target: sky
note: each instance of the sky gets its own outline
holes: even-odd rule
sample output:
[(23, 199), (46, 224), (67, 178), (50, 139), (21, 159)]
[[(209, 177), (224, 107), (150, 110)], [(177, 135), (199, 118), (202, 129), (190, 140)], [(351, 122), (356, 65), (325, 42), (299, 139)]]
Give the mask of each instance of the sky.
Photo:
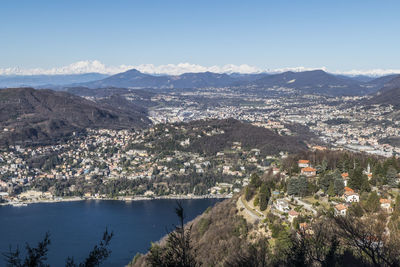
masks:
[(0, 74), (31, 74), (46, 73), (51, 74), (99, 71), (105, 73), (114, 73), (134, 67), (150, 73), (170, 72), (175, 74), (189, 70), (214, 70), (220, 72), (240, 72), (277, 71), (291, 69), (301, 70), (320, 68), (339, 73), (400, 72), (400, 1), (396, 0), (282, 0), (272, 1), (200, 0), (196, 1), (155, 0), (131, 1), (115, 0), (111, 1), (97, 0), (1, 0), (0, 5)]

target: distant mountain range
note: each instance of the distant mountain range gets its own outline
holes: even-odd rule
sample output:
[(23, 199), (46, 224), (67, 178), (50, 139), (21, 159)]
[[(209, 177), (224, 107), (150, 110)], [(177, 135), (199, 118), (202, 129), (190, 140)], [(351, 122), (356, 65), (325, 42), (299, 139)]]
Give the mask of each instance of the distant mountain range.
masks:
[(349, 95), (361, 95), (372, 94), (376, 92), (387, 85), (396, 75), (390, 75), (377, 78), (365, 76), (358, 76), (352, 77), (341, 75), (335, 75), (319, 70), (299, 72), (285, 72), (277, 74), (269, 74), (265, 73), (253, 74), (240, 74), (236, 73), (228, 74), (222, 74), (209, 72), (197, 73), (187, 73), (180, 75), (152, 75), (143, 73), (135, 69), (109, 76), (96, 73), (89, 74), (69, 75), (10, 76), (0, 76), (0, 87), (21, 86), (26, 85), (41, 88), (49, 88), (58, 90), (73, 87), (97, 89), (102, 88), (158, 89), (197, 89), (211, 87), (221, 88), (222, 87), (229, 87), (240, 90), (247, 89), (255, 89), (288, 88), (302, 94), (317, 94), (334, 96)]
[(134, 104), (122, 97), (116, 96), (105, 98), (98, 102), (94, 102), (65, 92), (57, 92), (49, 90), (35, 90), (31, 88), (14, 88), (8, 89), (0, 90), (0, 145), (21, 144), (28, 143), (35, 144), (52, 143), (69, 136), (74, 132), (80, 133), (89, 128), (124, 129), (135, 129), (144, 127), (150, 123), (145, 109)]
[(134, 69), (126, 72), (117, 74), (98, 81), (88, 82), (79, 85), (91, 88), (111, 87), (136, 88), (171, 89), (217, 87), (248, 88), (278, 88), (282, 87), (289, 88), (296, 90), (300, 93), (311, 94), (317, 94), (337, 96), (342, 95), (363, 95), (373, 93), (377, 91), (384, 86), (385, 82), (391, 79), (390, 75), (374, 79), (368, 79), (364, 77), (353, 78), (345, 76), (329, 74), (321, 70), (298, 72), (287, 72), (276, 74), (220, 74), (208, 72), (200, 73), (187, 73), (175, 76), (156, 76), (142, 73)]
[(400, 109), (400, 75), (398, 75), (391, 79), (390, 81), (386, 82), (382, 89), (371, 99), (367, 102), (370, 104), (389, 104), (394, 106), (398, 109)]
[(241, 77), (233, 77), (227, 74), (220, 74), (208, 72), (200, 73), (187, 73), (176, 76), (156, 76), (145, 74), (134, 69), (114, 75), (98, 81), (84, 83), (80, 85), (91, 88), (114, 87), (137, 88), (192, 88), (215, 87), (221, 87), (230, 85), (242, 79)]
[(56, 75), (0, 75), (0, 88), (6, 88), (29, 87), (53, 87), (62, 86), (75, 83), (81, 83), (94, 81), (103, 79), (109, 76), (104, 74), (96, 73), (86, 73), (84, 74)]

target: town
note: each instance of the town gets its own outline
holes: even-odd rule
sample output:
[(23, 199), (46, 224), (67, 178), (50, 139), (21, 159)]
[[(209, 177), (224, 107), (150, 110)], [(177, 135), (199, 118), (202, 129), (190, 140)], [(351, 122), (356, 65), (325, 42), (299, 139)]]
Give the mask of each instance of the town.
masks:
[(167, 123), (214, 118), (232, 118), (253, 123), (258, 126), (275, 129), (282, 134), (290, 134), (290, 130), (284, 125), (296, 123), (307, 127), (326, 143), (337, 148), (342, 148), (352, 151), (361, 152), (388, 157), (400, 154), (400, 148), (397, 144), (387, 141), (400, 135), (400, 122), (392, 117), (397, 114), (392, 105), (365, 105), (363, 101), (369, 97), (351, 97), (347, 96), (339, 97), (331, 97), (316, 95), (305, 95), (291, 94), (282, 96), (276, 95), (272, 97), (263, 95), (271, 91), (277, 93), (290, 89), (279, 88), (264, 90), (262, 95), (248, 91), (243, 93), (227, 88), (210, 88), (190, 93), (161, 94), (156, 96), (154, 100), (163, 100), (165, 104), (151, 109), (149, 118), (155, 123)]

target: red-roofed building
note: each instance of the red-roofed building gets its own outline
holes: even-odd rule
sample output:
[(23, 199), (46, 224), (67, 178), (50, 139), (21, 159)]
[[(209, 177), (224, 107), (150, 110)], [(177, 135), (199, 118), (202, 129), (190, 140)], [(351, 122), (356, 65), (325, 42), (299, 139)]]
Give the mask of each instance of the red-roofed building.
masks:
[(393, 208), (391, 206), (391, 200), (389, 199), (380, 199), (380, 203), (381, 209), (385, 211), (386, 212), (393, 212)]
[(341, 175), (343, 179), (344, 185), (346, 187), (347, 187), (349, 178), (349, 174), (346, 172), (347, 173), (342, 173)]
[(298, 163), (299, 168), (303, 168), (310, 167), (310, 165), (309, 160), (299, 160)]
[(344, 216), (347, 214), (347, 208), (346, 206), (342, 204), (337, 204), (339, 205), (336, 205), (334, 209), (335, 211), (335, 215), (339, 215)]
[(289, 222), (290, 222), (292, 223), (294, 219), (298, 217), (299, 215), (299, 213), (294, 210), (290, 210), (288, 213), (288, 218)]
[(316, 176), (316, 169), (311, 167), (306, 167), (301, 169), (301, 174), (306, 176), (309, 177)]
[(346, 192), (347, 191), (354, 192), (354, 190), (346, 186), (345, 188), (344, 186), (344, 191)]

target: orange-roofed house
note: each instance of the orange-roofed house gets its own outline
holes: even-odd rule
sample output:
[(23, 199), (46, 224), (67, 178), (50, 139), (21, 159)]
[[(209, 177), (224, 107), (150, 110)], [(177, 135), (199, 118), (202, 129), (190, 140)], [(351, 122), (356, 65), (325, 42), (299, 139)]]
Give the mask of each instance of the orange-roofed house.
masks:
[(347, 173), (342, 173), (341, 175), (343, 179), (344, 185), (346, 187), (347, 187), (349, 178), (349, 174), (346, 172)]
[(354, 192), (354, 190), (346, 186), (345, 188), (344, 186), (344, 191), (346, 192), (347, 191)]
[(322, 151), (326, 150), (326, 147), (322, 146), (313, 146), (313, 149), (316, 150)]
[(335, 215), (345, 216), (347, 212), (347, 208), (346, 206), (342, 204), (337, 204), (339, 205), (336, 205), (334, 209), (335, 211)]
[(316, 176), (316, 169), (311, 167), (306, 167), (301, 169), (301, 174), (306, 176), (309, 177)]
[(299, 215), (299, 213), (294, 210), (290, 210), (288, 213), (288, 218), (289, 222), (290, 222), (292, 223), (294, 219), (298, 217)]
[(309, 160), (299, 160), (298, 163), (299, 168), (303, 168), (310, 167), (310, 165)]
[(380, 203), (381, 209), (385, 211), (386, 212), (387, 212), (391, 213), (393, 210), (391, 206), (391, 200), (389, 199), (380, 199)]
[(309, 235), (313, 235), (314, 233), (310, 225), (306, 223), (300, 223), (299, 226), (299, 231), (303, 233), (304, 234)]

